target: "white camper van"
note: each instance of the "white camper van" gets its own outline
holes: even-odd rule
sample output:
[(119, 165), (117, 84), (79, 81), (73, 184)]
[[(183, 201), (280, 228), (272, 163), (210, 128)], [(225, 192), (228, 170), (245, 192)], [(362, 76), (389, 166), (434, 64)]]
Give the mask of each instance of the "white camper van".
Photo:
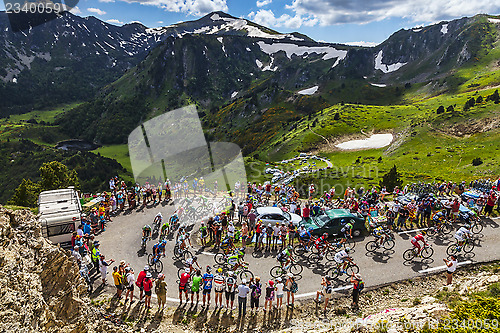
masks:
[(38, 200), (40, 219), (42, 226), (42, 235), (56, 244), (61, 244), (62, 247), (67, 248), (71, 247), (71, 240), (72, 234), (81, 223), (81, 206), (78, 193), (74, 188), (61, 189), (41, 192)]

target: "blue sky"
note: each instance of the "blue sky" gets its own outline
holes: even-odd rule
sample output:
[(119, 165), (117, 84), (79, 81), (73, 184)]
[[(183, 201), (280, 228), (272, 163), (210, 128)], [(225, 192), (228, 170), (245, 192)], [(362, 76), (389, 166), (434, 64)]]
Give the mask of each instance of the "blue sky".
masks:
[[(80, 0), (73, 12), (81, 16), (93, 15), (104, 21), (119, 25), (137, 20), (149, 27), (163, 26), (187, 20), (195, 20), (212, 11), (221, 10), (234, 16), (248, 19), (282, 32), (299, 31), (319, 41), (346, 43), (357, 43), (367, 45), (379, 43), (401, 28), (410, 28), (481, 13), (496, 14), (500, 13), (500, 0), (434, 0), (430, 1), (398, 0)], [(0, 9), (4, 9), (2, 3)]]

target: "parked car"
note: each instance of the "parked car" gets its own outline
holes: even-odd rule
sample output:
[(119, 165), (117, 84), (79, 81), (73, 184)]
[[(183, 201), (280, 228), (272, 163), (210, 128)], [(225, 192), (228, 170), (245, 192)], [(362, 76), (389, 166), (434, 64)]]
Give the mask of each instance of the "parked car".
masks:
[(327, 232), (330, 236), (338, 235), (344, 224), (350, 220), (354, 222), (353, 230), (352, 233), (353, 237), (358, 237), (367, 231), (364, 218), (360, 215), (351, 213), (348, 209), (334, 209), (325, 211), (325, 213), (319, 216), (303, 220), (299, 225), (303, 225), (307, 228), (312, 227), (311, 235), (320, 235)]
[(299, 215), (292, 213), (286, 212), (277, 207), (259, 207), (256, 209), (257, 213), (257, 219), (261, 219), (264, 224), (267, 225), (269, 224), (274, 225), (278, 222), (281, 224), (284, 223), (288, 224), (291, 220), (295, 225), (299, 225), (302, 219)]

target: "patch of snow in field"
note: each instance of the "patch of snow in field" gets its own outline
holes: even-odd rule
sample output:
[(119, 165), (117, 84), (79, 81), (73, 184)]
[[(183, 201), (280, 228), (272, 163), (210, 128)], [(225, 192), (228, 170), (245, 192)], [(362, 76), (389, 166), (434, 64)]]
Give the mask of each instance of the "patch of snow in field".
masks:
[(500, 19), (488, 18), (488, 21), (492, 23), (499, 24), (500, 24)]
[(271, 56), (271, 60), (270, 64), (263, 68), (262, 67), (262, 71), (273, 71), (273, 72), (277, 70), (278, 68), (276, 65), (274, 68), (272, 67), (274, 62), (274, 58), (272, 57)]
[(357, 140), (353, 140), (341, 143), (335, 146), (343, 150), (364, 149), (373, 149), (382, 148), (387, 146), (391, 143), (393, 139), (393, 135), (389, 133), (390, 134), (375, 134), (366, 139)]
[(212, 28), (209, 26), (205, 26), (199, 29), (194, 30), (193, 33), (196, 34), (202, 34), (210, 30)]
[(386, 84), (382, 84), (370, 83), (370, 85), (377, 87), (387, 87), (387, 85)]
[(261, 68), (263, 67), (263, 63), (258, 59), (255, 60), (258, 67)]
[(17, 78), (14, 77), (12, 80), (13, 83), (17, 83)]
[(270, 55), (282, 51), (284, 51), (289, 59), (291, 59), (292, 55), (301, 56), (312, 53), (323, 54), (322, 60), (327, 60), (337, 58), (337, 60), (332, 67), (335, 67), (342, 60), (346, 57), (347, 51), (342, 50), (338, 50), (332, 47), (313, 47), (301, 46), (294, 44), (286, 43), (282, 43), (268, 44), (260, 40), (257, 44), (258, 44), (263, 52)]
[(320, 86), (315, 86), (313, 87), (299, 91), (298, 94), (305, 95), (312, 95), (318, 91), (319, 87)]
[(447, 34), (448, 32), (448, 24), (443, 24), (440, 31), (441, 31), (442, 34)]
[(246, 46), (246, 51), (251, 52), (251, 49), (247, 47)]
[(238, 92), (236, 91), (231, 94), (231, 98), (233, 98), (237, 96), (238, 94)]
[(378, 69), (385, 73), (388, 73), (396, 71), (408, 63), (404, 62), (406, 63), (400, 63), (400, 62), (393, 64), (388, 65), (382, 63), (383, 54), (383, 50), (380, 50), (375, 59), (375, 69)]

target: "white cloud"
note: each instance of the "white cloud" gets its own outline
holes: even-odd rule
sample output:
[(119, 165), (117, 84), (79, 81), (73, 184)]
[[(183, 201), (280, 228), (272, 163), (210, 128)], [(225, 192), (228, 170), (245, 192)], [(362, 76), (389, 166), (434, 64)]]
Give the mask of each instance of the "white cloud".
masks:
[(272, 3), (272, 0), (264, 0), (260, 1), (257, 1), (256, 3), (257, 7), (263, 7), (268, 5)]
[(164, 21), (157, 21), (157, 24), (164, 24)]
[(479, 13), (498, 13), (500, 10), (500, 0), (477, 0), (473, 1), (453, 0), (416, 1), (412, 0), (380, 0), (376, 1), (370, 0), (293, 0), (292, 4), (285, 7), (294, 12), (294, 15), (301, 17), (313, 17), (317, 19), (321, 25), (327, 25), (347, 23), (356, 23), (360, 24), (373, 22), (396, 17), (408, 19), (413, 22), (436, 22), (464, 16), (472, 16)]
[(125, 23), (121, 21), (120, 21), (117, 19), (110, 19), (106, 21), (106, 22), (117, 25), (122, 25)]
[(106, 14), (106, 12), (97, 8), (93, 8), (91, 7), (92, 8), (87, 8), (87, 11), (90, 12), (94, 13), (98, 15), (102, 15), (101, 16)]
[(259, 24), (270, 27), (277, 27), (298, 28), (302, 26), (315, 26), (319, 21), (315, 18), (307, 16), (301, 16), (297, 15), (293, 17), (287, 14), (284, 14), (278, 17), (276, 17), (272, 10), (267, 10), (261, 9), (256, 12), (249, 13), (248, 18), (253, 21)]
[(139, 3), (143, 5), (147, 5), (154, 6), (158, 7), (170, 12), (175, 12), (184, 13), (189, 15), (193, 15), (197, 16), (209, 13), (215, 11), (228, 11), (227, 0), (120, 0), (130, 3)]
[(77, 15), (82, 14), (82, 13), (79, 7), (77, 6), (74, 7), (69, 11), (73, 14)]
[(355, 42), (347, 42), (342, 44), (344, 44), (354, 46), (372, 47), (376, 46), (380, 44), (379, 42), (373, 42), (361, 41), (357, 41)]

